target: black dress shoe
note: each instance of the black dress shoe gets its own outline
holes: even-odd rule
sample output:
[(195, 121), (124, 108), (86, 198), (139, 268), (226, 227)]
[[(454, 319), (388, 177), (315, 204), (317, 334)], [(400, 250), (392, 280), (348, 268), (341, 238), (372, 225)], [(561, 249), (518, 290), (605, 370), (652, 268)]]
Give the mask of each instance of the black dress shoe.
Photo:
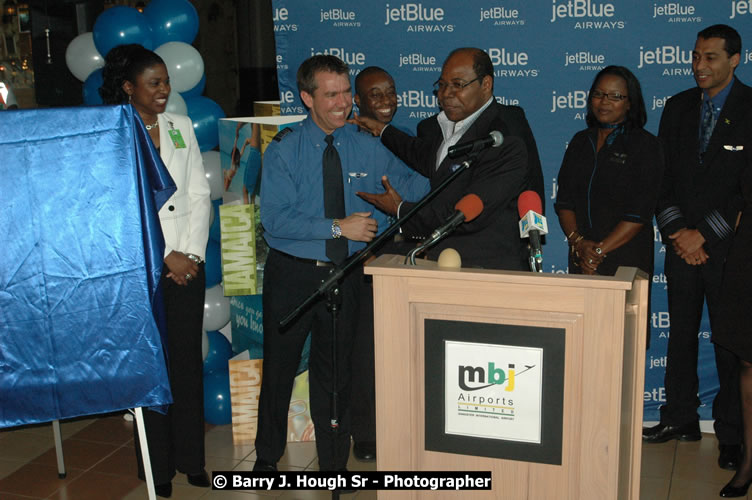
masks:
[(194, 474), (186, 474), (188, 483), (194, 486), (201, 487), (209, 487), (210, 483), (207, 472), (203, 469), (200, 473)]
[(155, 491), (156, 495), (165, 498), (170, 498), (172, 494), (172, 486), (171, 482), (155, 485)]
[(727, 470), (737, 470), (741, 456), (741, 445), (728, 445), (720, 444), (719, 446), (720, 454), (719, 452), (718, 464), (720, 468)]
[(701, 439), (701, 435), (698, 421), (690, 423), (676, 426), (670, 425), (659, 424), (653, 427), (647, 428), (643, 428), (642, 434), (644, 443), (662, 443), (674, 439), (682, 441), (697, 441)]
[(742, 497), (746, 496), (749, 488), (752, 483), (752, 478), (743, 485), (738, 487), (731, 486), (731, 482), (725, 485), (720, 492), (720, 496), (725, 498), (729, 498)]
[(355, 458), (361, 461), (372, 462), (376, 460), (376, 442), (364, 441), (362, 442), (355, 442), (353, 448), (353, 454)]
[(277, 467), (276, 463), (267, 461), (260, 458), (257, 458), (253, 468), (253, 472), (277, 472)]

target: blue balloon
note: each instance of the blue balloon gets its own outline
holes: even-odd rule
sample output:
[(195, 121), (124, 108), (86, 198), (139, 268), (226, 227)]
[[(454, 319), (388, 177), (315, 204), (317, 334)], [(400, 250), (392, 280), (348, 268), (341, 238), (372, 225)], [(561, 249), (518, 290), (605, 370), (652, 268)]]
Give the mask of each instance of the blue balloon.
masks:
[(202, 95), (205, 89), (206, 83), (206, 74), (204, 73), (201, 78), (198, 84), (192, 88), (186, 91), (181, 93), (181, 96), (185, 99), (192, 97), (198, 96)]
[(229, 372), (226, 368), (224, 371), (220, 371), (204, 374), (203, 384), (204, 386), (204, 411), (205, 421), (214, 425), (226, 425), (231, 423), (232, 419), (229, 376)]
[(228, 371), (228, 361), (233, 355), (232, 347), (230, 341), (221, 333), (217, 331), (208, 331), (207, 335), (209, 346), (209, 351), (203, 365), (204, 374), (220, 371)]
[(124, 44), (139, 44), (150, 50), (154, 48), (152, 31), (144, 15), (133, 8), (121, 6), (117, 6), (107, 9), (98, 16), (93, 28), (93, 39), (96, 48), (101, 55), (106, 57), (107, 53), (116, 46)]
[(88, 76), (83, 85), (82, 91), (83, 95), (83, 101), (85, 105), (102, 105), (103, 102), (98, 90), (103, 84), (103, 71), (101, 68), (94, 71)]
[(209, 231), (209, 236), (210, 240), (217, 242), (221, 242), (221, 232), (219, 212), (219, 206), (223, 204), (223, 200), (221, 197), (215, 200), (212, 200), (212, 204), (214, 205), (214, 219), (211, 224)]
[[(207, 246), (205, 262), (206, 288), (209, 288), (220, 283), (222, 278), (221, 255), (220, 242), (209, 239)], [(218, 213), (214, 216), (218, 218)]]
[(203, 96), (198, 96), (185, 99), (189, 116), (193, 122), (194, 129), (199, 145), (199, 147), (202, 152), (211, 150), (219, 144), (218, 120), (226, 116), (221, 107), (215, 101)]
[(144, 10), (144, 15), (147, 19), (154, 34), (154, 43), (156, 47), (171, 41), (178, 41), (191, 44), (197, 35), (199, 26), (199, 16), (194, 6), (187, 0), (152, 0)]

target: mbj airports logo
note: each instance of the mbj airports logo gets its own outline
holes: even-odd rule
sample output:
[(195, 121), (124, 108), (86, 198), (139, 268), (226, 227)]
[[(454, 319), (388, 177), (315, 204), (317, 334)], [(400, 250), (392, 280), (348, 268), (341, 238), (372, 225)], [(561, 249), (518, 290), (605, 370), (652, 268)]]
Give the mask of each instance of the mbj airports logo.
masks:
[(640, 45), (638, 69), (654, 65), (660, 67), (664, 67), (661, 72), (661, 76), (685, 76), (692, 75), (692, 70), (691, 66), (692, 60), (692, 49), (683, 50), (678, 46), (673, 46), (665, 45), (652, 48), (646, 48)]
[(331, 24), (332, 27), (349, 28), (361, 27), (361, 22), (357, 20), (355, 11), (349, 11), (339, 8), (333, 8), (331, 9), (320, 9), (320, 23), (324, 23)]
[(600, 2), (596, 2), (592, 0), (573, 0), (561, 1), (553, 0), (551, 23), (570, 19), (574, 20), (573, 28), (587, 30), (605, 30), (624, 29), (626, 24), (623, 20), (615, 19), (615, 7), (613, 3)]
[(520, 18), (519, 10), (500, 6), (496, 6), (492, 7), (480, 7), (480, 23), (486, 23), (495, 26), (501, 26), (505, 27), (514, 26), (520, 26), (526, 23), (525, 19)]
[(429, 7), (425, 6), (421, 3), (406, 3), (395, 7), (387, 3), (386, 6), (386, 12), (385, 25), (406, 23), (406, 32), (454, 32), (455, 25), (445, 23), (445, 13), (443, 8), (437, 7)]
[(605, 54), (598, 54), (587, 51), (579, 51), (577, 52), (565, 52), (564, 57), (564, 67), (569, 67), (576, 68), (580, 71), (599, 71), (605, 67)]
[(672, 2), (670, 3), (661, 4), (655, 3), (653, 6), (653, 13), (652, 17), (656, 19), (661, 18), (665, 18), (665, 21), (671, 23), (698, 23), (702, 22), (703, 18), (696, 14), (696, 9), (694, 5), (683, 5), (677, 2)]
[(294, 32), (298, 31), (298, 25), (290, 22), (289, 17), (289, 12), (287, 8), (284, 7), (280, 8), (275, 8), (273, 13), (274, 31), (277, 32)]
[[(458, 410), (459, 414), (479, 414), (513, 420), (515, 415), (515, 409), (513, 395), (516, 377), (534, 368), (535, 365), (527, 365), (517, 374), (514, 364), (508, 364), (505, 370), (496, 366), (495, 362), (490, 362), (485, 366), (472, 366), (458, 365), (458, 385), (461, 392), (457, 396)], [(499, 394), (499, 390), (503, 390), (503, 394)]]
[(525, 52), (519, 52), (509, 51), (505, 48), (492, 47), (487, 49), (488, 54), (494, 67), (494, 76), (502, 78), (524, 78), (537, 77), (539, 74), (539, 69), (535, 68), (528, 68), (529, 60), (529, 55)]

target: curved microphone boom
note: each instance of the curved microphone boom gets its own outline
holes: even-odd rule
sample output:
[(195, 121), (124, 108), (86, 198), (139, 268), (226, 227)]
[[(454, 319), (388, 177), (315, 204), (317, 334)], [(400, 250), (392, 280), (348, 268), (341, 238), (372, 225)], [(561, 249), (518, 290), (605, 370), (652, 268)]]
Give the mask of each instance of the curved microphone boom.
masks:
[(503, 134), (498, 131), (491, 131), (487, 137), (470, 141), (452, 146), (448, 149), (447, 156), (452, 159), (469, 154), (479, 152), (490, 147), (498, 147), (503, 143), (504, 139)]
[(420, 245), (411, 251), (406, 258), (411, 264), (415, 265), (414, 258), (416, 254), (434, 244), (453, 231), (456, 227), (465, 222), (469, 222), (475, 219), (483, 210), (483, 201), (475, 194), (468, 194), (458, 201), (455, 206), (455, 211), (445, 224), (433, 231), (429, 237)]
[(531, 271), (536, 272), (542, 272), (542, 259), (541, 236), (548, 233), (547, 223), (545, 218), (542, 214), (542, 203), (540, 197), (536, 191), (529, 190), (521, 193), (518, 199), (518, 213), (521, 219), (519, 223), (520, 235), (521, 238), (529, 238), (530, 246), (530, 263)]

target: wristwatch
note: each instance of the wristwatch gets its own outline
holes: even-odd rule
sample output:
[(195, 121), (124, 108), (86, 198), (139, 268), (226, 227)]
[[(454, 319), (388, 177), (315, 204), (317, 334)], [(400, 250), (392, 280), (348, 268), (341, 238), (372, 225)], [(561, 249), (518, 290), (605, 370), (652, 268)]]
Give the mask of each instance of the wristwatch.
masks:
[(198, 265), (202, 263), (203, 262), (201, 259), (201, 258), (194, 254), (189, 254), (191, 253), (185, 255), (191, 260)]
[(332, 226), (331, 225), (332, 236), (335, 240), (341, 237), (342, 233), (339, 221), (338, 219), (333, 219)]

